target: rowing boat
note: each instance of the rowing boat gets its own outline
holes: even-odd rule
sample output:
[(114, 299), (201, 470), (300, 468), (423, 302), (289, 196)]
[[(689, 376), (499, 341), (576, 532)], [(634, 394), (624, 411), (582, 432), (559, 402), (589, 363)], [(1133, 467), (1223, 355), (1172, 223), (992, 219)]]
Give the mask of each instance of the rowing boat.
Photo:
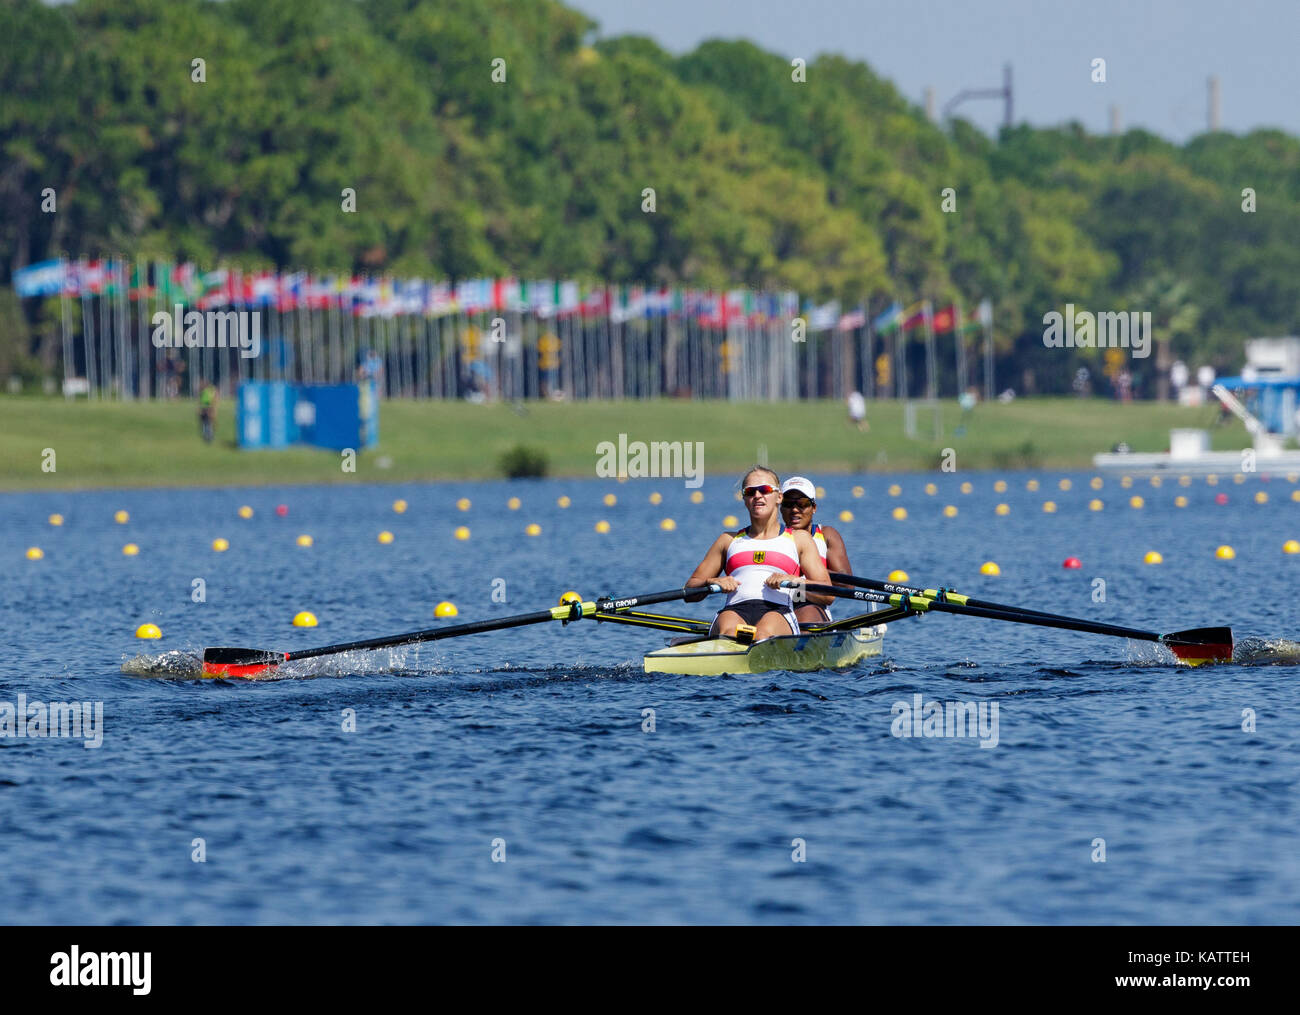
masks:
[(644, 672), (694, 675), (755, 674), (778, 670), (803, 671), (845, 668), (868, 658), (881, 655), (886, 624), (841, 630), (772, 637), (756, 643), (744, 644), (733, 639), (701, 637), (675, 640), (673, 644), (644, 656)]

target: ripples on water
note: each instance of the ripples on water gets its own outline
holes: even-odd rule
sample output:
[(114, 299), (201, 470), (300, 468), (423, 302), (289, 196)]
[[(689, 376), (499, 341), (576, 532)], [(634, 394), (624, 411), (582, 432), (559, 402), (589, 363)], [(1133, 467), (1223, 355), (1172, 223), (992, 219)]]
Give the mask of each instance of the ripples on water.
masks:
[[(1294, 845), (1297, 734), (1292, 560), (1277, 552), (1296, 527), (1287, 503), (1217, 510), (1204, 490), (1178, 515), (1153, 492), (1146, 511), (1097, 518), (1078, 489), (1049, 517), (1028, 494), (992, 496), (985, 476), (953, 520), (907, 476), (899, 501), (882, 495), (889, 479), (820, 478), (836, 511), (856, 481), (869, 488), (844, 536), (861, 574), (906, 567), (918, 583), (955, 585), (969, 594), (1159, 631), (1230, 622), (1240, 631), (1233, 665), (1176, 668), (1160, 646), (963, 618), (928, 616), (891, 624), (884, 658), (841, 673), (689, 678), (644, 675), (640, 658), (662, 635), (582, 621), (290, 663), (266, 681), (198, 679), (203, 644), (296, 648), (429, 627), (433, 602), (455, 599), (465, 621), (536, 610), (570, 587), (587, 594), (653, 592), (682, 581), (735, 503), (721, 481), (706, 484), (704, 506), (661, 483), (665, 506), (648, 506), (649, 483), (619, 486), (619, 508), (599, 507), (603, 483), (562, 483), (10, 496), (0, 502), (5, 553), (43, 544), (46, 561), (13, 569), (0, 590), (0, 619), (15, 636), (0, 676), (0, 701), (103, 701), (105, 738), (98, 750), (65, 740), (0, 740), (1, 862), (12, 890), (2, 918), (11, 922), (587, 922), (1180, 923), (1293, 922), (1300, 872)], [(981, 749), (978, 739), (893, 736), (897, 708), (921, 700), (998, 706), (997, 747)], [(163, 627), (163, 642), (137, 643), (129, 634), (146, 619)], [(312, 608), (322, 626), (295, 630), (287, 619)], [(508, 602), (490, 600), (492, 578), (507, 580)], [(1002, 564), (1000, 580), (977, 575), (984, 559)], [(462, 519), (474, 529), (467, 545), (449, 539)], [(1164, 552), (1164, 569), (1139, 563), (1149, 548)], [(1236, 545), (1236, 562), (1212, 558), (1220, 542)], [(206, 579), (207, 602), (190, 600), (194, 577)], [(1069, 553), (1085, 560), (1082, 574), (1059, 569)], [(450, 507), (461, 494), (475, 501), (467, 519)], [(1107, 602), (1092, 603), (1094, 578), (1107, 580)], [(908, 524), (887, 520), (896, 502), (909, 507)], [(598, 517), (611, 520), (614, 538), (591, 532)], [(393, 547), (375, 546), (380, 527), (397, 533)], [(234, 521), (239, 503), (257, 507), (251, 522)], [(131, 509), (131, 526), (112, 525), (116, 507)], [(56, 509), (68, 519), (56, 533), (43, 520)], [(518, 534), (531, 519), (544, 526), (537, 540)], [(217, 534), (232, 540), (224, 555), (207, 549)], [(504, 840), (506, 863), (492, 863), (493, 839)], [(311, 551), (292, 545), (298, 531), (316, 537)], [(399, 495), (412, 504), (400, 518), (387, 507)], [(120, 556), (127, 537), (141, 545), (139, 558)], [(656, 528), (665, 513), (679, 521), (676, 534)], [(1013, 515), (994, 519), (992, 504), (1006, 499)], [(204, 840), (207, 862), (192, 862), (195, 838)]]

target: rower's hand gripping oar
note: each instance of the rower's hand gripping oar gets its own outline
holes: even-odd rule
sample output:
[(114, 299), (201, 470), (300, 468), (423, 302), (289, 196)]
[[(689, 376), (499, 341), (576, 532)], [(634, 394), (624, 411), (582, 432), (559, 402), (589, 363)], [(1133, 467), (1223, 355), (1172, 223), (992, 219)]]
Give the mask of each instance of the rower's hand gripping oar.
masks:
[(548, 609), (501, 619), (466, 623), (390, 636), (290, 652), (281, 652), (240, 648), (207, 648), (203, 655), (204, 676), (255, 676), (284, 662), (352, 651), (399, 646), (529, 625), (554, 620), (566, 622), (594, 616), (598, 613), (617, 613), (642, 606), (682, 599), (689, 595), (710, 594), (722, 591), (718, 585), (682, 588), (657, 593), (623, 597), (601, 597), (594, 601), (574, 601)]
[(1231, 661), (1233, 645), (1230, 627), (1201, 628), (1165, 634), (1084, 620), (978, 600), (945, 590), (924, 590), (835, 572), (833, 580), (855, 586), (852, 590), (836, 586), (807, 584), (807, 591), (863, 601), (886, 603), (921, 611), (932, 610), (956, 614), (1155, 642), (1165, 645), (1180, 661), (1193, 666), (1208, 662)]

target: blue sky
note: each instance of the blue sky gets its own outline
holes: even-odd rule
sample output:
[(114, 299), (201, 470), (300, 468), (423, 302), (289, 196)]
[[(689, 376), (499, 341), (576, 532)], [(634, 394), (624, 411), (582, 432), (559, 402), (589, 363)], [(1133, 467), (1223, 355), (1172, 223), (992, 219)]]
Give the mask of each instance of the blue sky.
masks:
[[(1300, 135), (1300, 0), (981, 0), (563, 0), (600, 23), (600, 35), (647, 34), (671, 52), (682, 53), (707, 38), (746, 38), (787, 58), (833, 52), (865, 61), (919, 105), (927, 85), (934, 88), (938, 108), (962, 89), (999, 87), (1004, 63), (1011, 62), (1015, 77), (1015, 119), (1043, 127), (1077, 120), (1093, 133), (1108, 131), (1110, 105), (1119, 105), (1123, 127), (1140, 127), (1179, 142), (1206, 130), (1207, 80), (1212, 73), (1220, 78), (1222, 127), (1237, 134), (1272, 126)], [(958, 113), (985, 129), (994, 130), (1003, 116), (1000, 102), (985, 100), (963, 104)], [(1107, 83), (1093, 84), (1089, 70), (1094, 56), (1107, 60)]]

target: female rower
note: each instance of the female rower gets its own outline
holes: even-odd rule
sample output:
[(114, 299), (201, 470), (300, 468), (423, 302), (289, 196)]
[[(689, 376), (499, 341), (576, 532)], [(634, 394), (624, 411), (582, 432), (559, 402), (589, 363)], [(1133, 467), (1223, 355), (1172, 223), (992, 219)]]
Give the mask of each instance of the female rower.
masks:
[[(786, 480), (781, 487), (781, 512), (785, 525), (792, 530), (809, 532), (828, 572), (852, 573), (844, 542), (835, 528), (814, 523), (817, 506), (815, 485), (808, 479), (799, 475)], [(796, 618), (801, 623), (828, 622), (831, 618), (827, 608), (814, 602), (808, 602), (796, 609)]]
[[(788, 528), (780, 521), (780, 478), (770, 469), (757, 466), (746, 473), (741, 482), (743, 499), (751, 524), (737, 533), (724, 533), (718, 537), (686, 583), (686, 588), (715, 584), (731, 594), (712, 625), (712, 636), (734, 637), (742, 625), (754, 627), (753, 640), (799, 633), (790, 592), (780, 587), (780, 582), (790, 580), (829, 583), (829, 575), (809, 533)], [(806, 600), (828, 604), (832, 597), (807, 593)]]

